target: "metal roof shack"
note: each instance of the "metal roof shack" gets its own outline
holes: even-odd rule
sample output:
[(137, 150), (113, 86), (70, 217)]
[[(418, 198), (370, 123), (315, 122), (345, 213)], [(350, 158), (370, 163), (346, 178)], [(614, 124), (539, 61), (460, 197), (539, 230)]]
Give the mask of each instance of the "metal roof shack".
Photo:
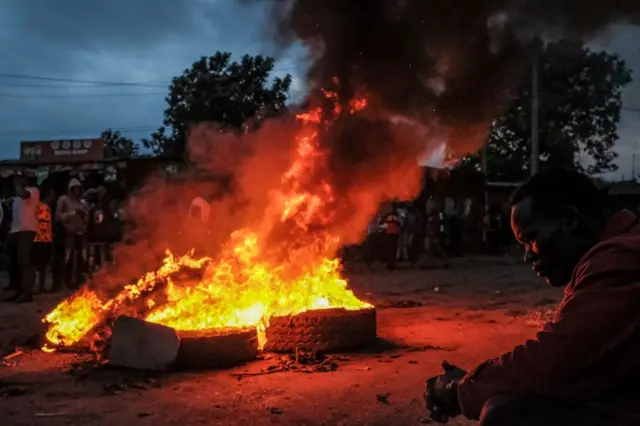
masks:
[(70, 177), (80, 177), (91, 186), (102, 184), (120, 187), (126, 194), (138, 187), (151, 175), (167, 176), (179, 173), (185, 169), (185, 164), (182, 158), (170, 156), (136, 156), (134, 157), (121, 157), (77, 160), (73, 161), (58, 161), (54, 158), (50, 157), (37, 160), (32, 159), (6, 160), (0, 161), (0, 193), (4, 196), (8, 196), (12, 191), (12, 178), (17, 174), (22, 174), (32, 179), (34, 184), (39, 183), (48, 178), (57, 191), (64, 191), (66, 183)]

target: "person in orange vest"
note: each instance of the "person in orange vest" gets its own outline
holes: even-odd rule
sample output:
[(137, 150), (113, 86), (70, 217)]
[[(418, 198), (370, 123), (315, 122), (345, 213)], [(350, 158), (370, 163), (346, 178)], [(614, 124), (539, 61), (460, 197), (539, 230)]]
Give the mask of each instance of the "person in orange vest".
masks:
[(46, 292), (46, 275), (47, 269), (51, 266), (53, 238), (52, 229), (52, 217), (51, 206), (54, 204), (56, 195), (54, 189), (48, 185), (41, 185), (40, 189), (41, 199), (38, 205), (37, 216), (38, 224), (32, 250), (33, 261), (37, 275), (38, 288), (40, 293)]
[(386, 243), (385, 258), (388, 270), (394, 270), (396, 266), (398, 247), (399, 240), (402, 229), (402, 225), (397, 210), (397, 203), (392, 201), (391, 210), (384, 218), (385, 237)]

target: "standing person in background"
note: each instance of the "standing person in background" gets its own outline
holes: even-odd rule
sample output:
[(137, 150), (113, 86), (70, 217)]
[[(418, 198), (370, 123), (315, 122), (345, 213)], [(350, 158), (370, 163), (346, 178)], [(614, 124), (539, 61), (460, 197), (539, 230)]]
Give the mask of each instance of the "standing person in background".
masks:
[(136, 233), (136, 217), (141, 217), (137, 213), (140, 195), (135, 193), (134, 193), (127, 198), (122, 200), (118, 209), (118, 217), (120, 225), (122, 241), (125, 244), (131, 244)]
[[(113, 214), (114, 220), (114, 243), (123, 242), (124, 238), (124, 220), (126, 216), (122, 205), (123, 201), (121, 199), (117, 199), (113, 198), (110, 203)], [(113, 253), (111, 253), (111, 254), (113, 258)]]
[(384, 260), (384, 242), (383, 238), (385, 235), (381, 226), (383, 219), (378, 212), (371, 220), (368, 227), (366, 239), (363, 244), (363, 259), (366, 266), (370, 269), (375, 261), (380, 260)]
[(12, 223), (9, 236), (10, 258), (10, 275), (17, 288), (15, 293), (6, 300), (20, 303), (27, 303), (33, 300), (33, 289), (35, 278), (35, 273), (32, 262), (32, 250), (37, 228), (37, 210), (39, 203), (39, 193), (38, 189), (28, 186), (26, 176), (16, 175), (14, 179), (14, 186), (16, 195), (13, 205)]
[(396, 209), (397, 215), (399, 220), (401, 232), (400, 232), (398, 244), (398, 250), (397, 259), (401, 261), (409, 260), (409, 248), (410, 232), (409, 221), (408, 217), (409, 213), (406, 207), (403, 206)]
[(395, 270), (398, 256), (398, 250), (400, 235), (402, 231), (402, 227), (398, 213), (397, 203), (394, 201), (391, 205), (391, 211), (384, 217), (385, 233), (385, 241), (386, 239), (385, 250), (386, 254), (385, 258), (388, 270)]
[(52, 210), (52, 230), (53, 240), (52, 249), (53, 253), (52, 266), (52, 274), (53, 276), (52, 285), (49, 291), (53, 293), (62, 291), (64, 284), (64, 265), (65, 243), (65, 230), (64, 226), (57, 216), (57, 208), (59, 201), (65, 195), (61, 195), (55, 201)]
[(413, 267), (416, 265), (424, 251), (426, 230), (426, 224), (423, 215), (420, 210), (415, 207), (412, 203), (409, 208), (408, 220), (409, 236), (408, 246), (409, 248), (409, 254), (408, 259)]
[(13, 249), (12, 244), (12, 238), (10, 238), (10, 233), (12, 222), (13, 202), (15, 197), (9, 197), (3, 204), (4, 215), (2, 224), (0, 226), (0, 232), (2, 236), (5, 259), (4, 258), (6, 268), (9, 276), (9, 284), (3, 290), (13, 292), (18, 291), (20, 287), (16, 273), (16, 269), (12, 267), (12, 258), (11, 254)]
[(189, 208), (187, 221), (185, 221), (185, 227), (184, 234), (186, 237), (185, 241), (196, 249), (196, 251), (203, 254), (207, 252), (207, 247), (211, 239), (211, 230), (210, 226), (211, 218), (211, 201), (212, 197), (209, 195), (202, 196), (198, 195), (192, 201)]
[(452, 256), (457, 257), (462, 256), (462, 244), (464, 223), (462, 218), (462, 214), (455, 210), (449, 218), (449, 251)]
[(99, 268), (107, 261), (111, 261), (111, 245), (115, 242), (117, 232), (116, 215), (107, 190), (104, 186), (100, 185), (96, 190), (95, 199), (91, 204), (89, 214), (88, 231), (87, 233), (89, 245), (92, 271)]
[(63, 281), (69, 288), (76, 289), (82, 284), (83, 275), (86, 261), (86, 235), (88, 223), (88, 209), (81, 199), (82, 193), (82, 185), (78, 179), (72, 178), (68, 185), (68, 194), (60, 197), (57, 203), (55, 216), (57, 222), (61, 223), (64, 229), (63, 233), (64, 245), (64, 256), (62, 264)]
[(52, 207), (55, 201), (55, 191), (51, 186), (42, 184), (40, 187), (41, 201), (39, 202), (37, 214), (38, 226), (34, 241), (33, 252), (33, 261), (37, 275), (38, 288), (40, 293), (46, 292), (46, 277), (47, 267), (51, 264), (53, 239), (52, 228)]
[(502, 218), (499, 206), (495, 205), (492, 205), (489, 210), (488, 221), (488, 251), (490, 255), (496, 255), (501, 254), (501, 239), (503, 238), (501, 229), (502, 225)]
[(190, 205), (189, 212), (189, 217), (203, 224), (208, 224), (209, 222), (211, 211), (210, 201), (206, 198), (198, 195), (192, 201)]
[(431, 256), (441, 258), (445, 258), (447, 257), (444, 245), (445, 241), (444, 236), (444, 213), (438, 209), (433, 211), (427, 222), (427, 229), (429, 240), (429, 251)]

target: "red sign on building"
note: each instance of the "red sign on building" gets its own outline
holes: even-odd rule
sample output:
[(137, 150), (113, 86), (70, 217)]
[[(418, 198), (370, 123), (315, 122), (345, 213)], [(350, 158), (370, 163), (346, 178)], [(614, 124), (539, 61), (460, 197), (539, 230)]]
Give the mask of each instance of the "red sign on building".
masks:
[(20, 160), (38, 163), (67, 163), (97, 161), (103, 160), (104, 154), (104, 141), (101, 139), (76, 139), (74, 140), (63, 140), (45, 141), (21, 142), (20, 151)]

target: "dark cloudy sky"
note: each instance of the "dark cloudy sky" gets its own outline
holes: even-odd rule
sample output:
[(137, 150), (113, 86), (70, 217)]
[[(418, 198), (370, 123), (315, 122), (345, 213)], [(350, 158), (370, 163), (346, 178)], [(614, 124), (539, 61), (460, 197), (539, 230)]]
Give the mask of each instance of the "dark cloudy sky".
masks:
[[(47, 140), (60, 138), (95, 137), (105, 128), (114, 128), (135, 139), (147, 136), (161, 124), (166, 86), (171, 79), (200, 56), (213, 54), (216, 50), (227, 50), (237, 55), (263, 53), (261, 30), (266, 14), (264, 5), (242, 6), (231, 0), (114, 0), (103, 2), (76, 0), (0, 0), (2, 7), (0, 21), (0, 74), (74, 80), (66, 82), (0, 76), (0, 158), (17, 157), (19, 140)], [(626, 107), (640, 108), (640, 29), (618, 28), (593, 44), (598, 47), (620, 53), (632, 68), (638, 69), (638, 82), (629, 86), (625, 93)], [(629, 176), (633, 152), (640, 154), (640, 112), (629, 111), (624, 114), (620, 129), (620, 173)], [(294, 49), (283, 56), (277, 63), (278, 74), (291, 73), (295, 76), (303, 73), (302, 52)], [(109, 82), (140, 82), (148, 86), (82, 85), (79, 80)], [(300, 95), (303, 87), (299, 79), (294, 79), (294, 95)]]

